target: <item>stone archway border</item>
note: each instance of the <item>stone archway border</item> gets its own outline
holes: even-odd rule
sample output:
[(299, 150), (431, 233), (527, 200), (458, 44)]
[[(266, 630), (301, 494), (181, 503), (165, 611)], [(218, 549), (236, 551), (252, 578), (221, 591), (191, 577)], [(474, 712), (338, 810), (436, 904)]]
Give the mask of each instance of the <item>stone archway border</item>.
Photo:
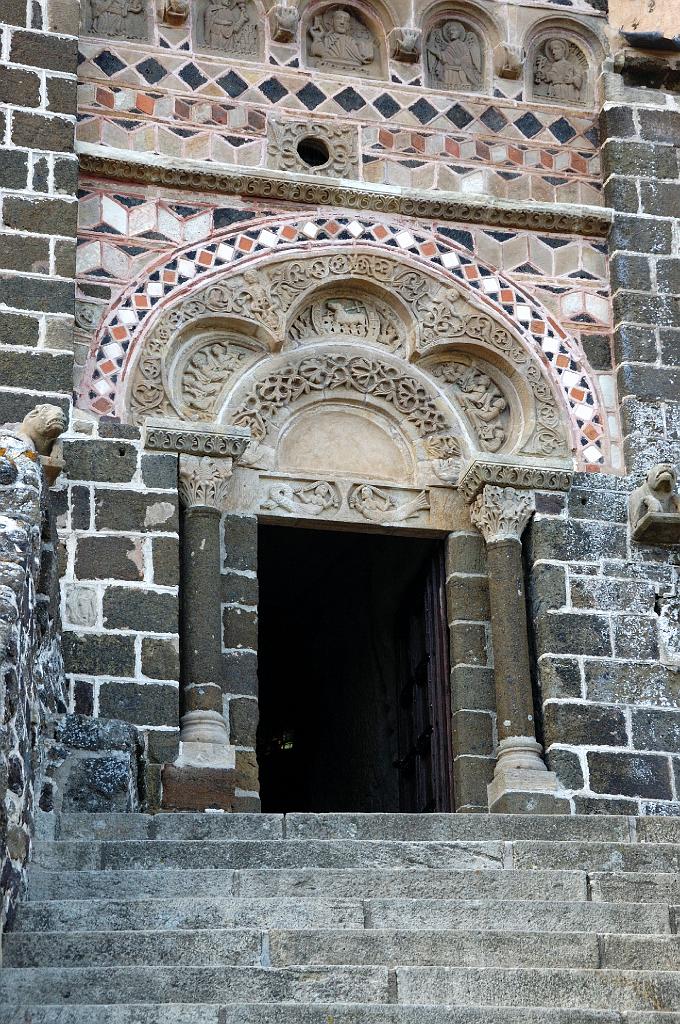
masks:
[(102, 415), (121, 414), (122, 382), (154, 312), (181, 297), (188, 298), (194, 287), (240, 263), (254, 261), (279, 251), (311, 251), (318, 244), (346, 247), (359, 244), (395, 254), (402, 253), (444, 273), (522, 336), (530, 349), (537, 353), (561, 391), (570, 416), (572, 433), (577, 444), (576, 462), (592, 471), (599, 471), (609, 462), (609, 443), (606, 420), (592, 376), (574, 339), (531, 297), (506, 278), (447, 239), (436, 234), (380, 220), (347, 216), (268, 218), (240, 229), (233, 229), (200, 244), (187, 247), (149, 271), (146, 277), (125, 292), (99, 330), (81, 388), (79, 405)]

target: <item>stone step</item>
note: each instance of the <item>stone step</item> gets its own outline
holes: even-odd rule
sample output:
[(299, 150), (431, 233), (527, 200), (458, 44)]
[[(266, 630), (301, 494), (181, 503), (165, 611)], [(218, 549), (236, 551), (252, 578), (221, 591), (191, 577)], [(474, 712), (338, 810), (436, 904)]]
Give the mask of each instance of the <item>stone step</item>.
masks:
[(4, 941), (3, 960), (4, 967), (163, 966), (294, 966), (379, 966), (544, 967), (547, 957), (552, 967), (571, 968), (619, 968), (635, 970), (677, 970), (680, 963), (680, 935), (597, 935), (593, 933), (498, 932), (460, 931), (350, 931), (294, 930), (202, 929), (189, 931), (128, 931), (68, 933), (8, 933)]
[(192, 841), (141, 841), (133, 840), (108, 842), (71, 840), (51, 842), (39, 839), (34, 845), (33, 862), (54, 869), (108, 869), (173, 867), (178, 868), (289, 868), (294, 867), (349, 868), (415, 867), (428, 868), (479, 868), (503, 866), (504, 846), (503, 842), (455, 842), (305, 841), (298, 840), (276, 841), (209, 840), (199, 843)]
[(676, 872), (671, 873), (617, 872), (593, 872), (588, 878), (592, 900), (615, 902), (619, 901), (648, 903), (659, 902), (680, 905), (680, 875)]
[(374, 1004), (353, 1005), (325, 1003), (314, 1006), (275, 1006), (271, 1005), (229, 1006), (210, 1004), (179, 1004), (48, 1006), (29, 1006), (17, 1013), (17, 1009), (0, 1010), (0, 1024), (330, 1024), (459, 1024), (680, 1024), (680, 1013), (637, 1011), (619, 1013), (611, 1010), (599, 1010), (539, 1008), (497, 1008), (466, 1006), (447, 1007)]
[[(108, 814), (66, 814), (61, 816), (57, 830), (58, 839), (156, 839), (202, 841), (208, 839), (260, 840), (281, 838), (330, 840), (337, 839), (398, 841), (478, 841), (524, 839), (547, 840), (577, 840), (629, 842), (635, 835), (630, 819), (624, 816), (504, 815), (464, 814), (325, 814), (293, 813), (286, 816), (269, 814), (161, 813), (157, 815), (112, 813)], [(664, 829), (656, 841), (680, 842), (680, 830)], [(637, 839), (643, 838), (649, 830), (644, 823), (637, 828)]]
[(440, 967), (404, 967), (397, 970), (397, 1002), (409, 1004), (466, 1004), (492, 1006), (536, 1006), (570, 1008), (583, 1007), (598, 1009), (676, 1011), (680, 1004), (680, 972), (547, 969), (475, 969)]
[(168, 867), (193, 869), (200, 868), (381, 868), (385, 867), (459, 869), (514, 867), (520, 869), (556, 869), (595, 872), (671, 872), (680, 870), (680, 844), (640, 843), (636, 844), (581, 841), (461, 841), (457, 842), (349, 840), (290, 840), (280, 841), (206, 840), (202, 842), (162, 840), (131, 840), (106, 842), (82, 840), (38, 841), (34, 845), (34, 862), (44, 867), (61, 870), (149, 868)]
[(292, 899), (251, 899), (240, 897), (188, 897), (184, 898), (140, 900), (33, 901), (20, 906), (14, 928), (20, 932), (162, 930), (243, 927), (247, 928), (402, 929), (406, 930), (577, 931), (624, 933), (666, 934), (672, 931), (669, 910), (665, 905), (613, 904), (588, 902), (415, 899), (370, 899), (366, 901), (299, 897)]
[(544, 869), (581, 870), (591, 872), (643, 872), (648, 873), (680, 871), (680, 844), (639, 843), (633, 844), (590, 842), (540, 842), (519, 840), (512, 843), (512, 867), (520, 869)]
[[(208, 869), (184, 870), (169, 869), (58, 871), (42, 868), (34, 863), (29, 874), (29, 898), (43, 900), (77, 898), (139, 898), (184, 896), (188, 893), (214, 893), (252, 897), (320, 896), (338, 898), (403, 897), (414, 898), (430, 897), (434, 891), (443, 898), (537, 899), (582, 900), (587, 899), (587, 877), (585, 872), (550, 871), (411, 869), (280, 869), (276, 871), (251, 869), (235, 870)], [(625, 902), (635, 902), (637, 898), (633, 895)]]
[(146, 967), (68, 968), (7, 968), (0, 971), (0, 1005), (24, 1007), (28, 1004), (108, 1003), (181, 1002), (190, 1004), (199, 992), (203, 1002), (241, 1004), (269, 1002), (310, 1003), (340, 1002), (421, 1004), (446, 1006), (531, 1007), (674, 1011), (680, 1004), (680, 972), (561, 969), (475, 969), (448, 967), (400, 967), (393, 971), (372, 967), (323, 967), (270, 969), (235, 967)]

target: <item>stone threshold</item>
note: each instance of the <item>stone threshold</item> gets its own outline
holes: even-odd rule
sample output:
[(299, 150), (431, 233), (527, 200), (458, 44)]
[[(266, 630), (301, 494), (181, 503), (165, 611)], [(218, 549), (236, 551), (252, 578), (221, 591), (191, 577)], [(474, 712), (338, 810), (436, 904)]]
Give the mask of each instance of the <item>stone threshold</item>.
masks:
[(258, 169), (235, 170), (217, 164), (129, 152), (87, 143), (76, 143), (81, 174), (121, 181), (194, 191), (344, 208), (394, 215), (478, 224), (495, 227), (534, 230), (598, 237), (606, 237), (613, 220), (611, 209), (582, 205), (523, 203), (474, 194), (464, 196), (449, 192), (433, 193), (428, 190), (413, 190), (316, 176), (312, 177)]

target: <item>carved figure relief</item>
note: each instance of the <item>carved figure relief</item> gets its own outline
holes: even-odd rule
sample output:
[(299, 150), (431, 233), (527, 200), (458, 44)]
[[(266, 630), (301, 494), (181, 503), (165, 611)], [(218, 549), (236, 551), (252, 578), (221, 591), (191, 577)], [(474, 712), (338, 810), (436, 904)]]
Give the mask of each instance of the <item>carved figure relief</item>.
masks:
[(488, 451), (495, 452), (501, 450), (507, 439), (506, 425), (508, 418), (509, 404), (499, 387), (488, 376), (476, 367), (453, 361), (448, 361), (429, 368), (433, 375), (446, 384), (452, 386), (460, 403), (467, 414), (474, 428), (482, 448)]
[(305, 140), (311, 140), (324, 144), (328, 152), (328, 160), (323, 164), (315, 165), (326, 175), (345, 178), (352, 178), (358, 175), (359, 160), (357, 128), (351, 125), (333, 124), (323, 121), (297, 121), (268, 118), (267, 165), (275, 169), (300, 171), (304, 173), (313, 173), (315, 167), (301, 157), (298, 146)]
[(225, 341), (214, 341), (198, 349), (187, 362), (184, 368), (181, 381), (181, 399), (184, 407), (190, 416), (212, 418), (216, 411), (217, 402), (225, 387), (238, 371), (244, 369), (247, 362), (252, 355), (252, 350), (233, 342)]
[(331, 70), (336, 70), (347, 73), (378, 73), (378, 47), (373, 35), (354, 12), (341, 7), (334, 7), (313, 18), (307, 30), (308, 42), (307, 52), (309, 64)]
[(326, 511), (339, 508), (341, 500), (336, 487), (327, 481), (316, 481), (305, 484), (290, 484), (283, 482), (275, 484), (269, 487), (267, 498), (261, 502), (260, 507), (264, 510), (281, 509), (287, 513), (308, 516), (317, 516)]
[(146, 40), (148, 35), (146, 14), (147, 6), (143, 0), (85, 0), (83, 11), (83, 27), (86, 34), (115, 39)]
[(436, 26), (429, 33), (426, 45), (426, 65), (429, 85), (435, 88), (457, 91), (475, 91), (481, 87), (483, 74), (483, 60), (482, 43), (477, 32), (457, 19), (450, 19)]
[(257, 56), (259, 52), (259, 30), (256, 11), (251, 0), (205, 0), (197, 9), (196, 24), (197, 41), (200, 46), (227, 54), (246, 58)]
[(394, 523), (417, 517), (420, 512), (429, 510), (429, 500), (426, 492), (422, 491), (410, 500), (400, 503), (387, 491), (377, 486), (365, 484), (359, 484), (351, 490), (348, 499), (348, 506), (359, 513), (370, 522), (381, 524)]
[(629, 500), (629, 513), (633, 539), (653, 544), (680, 543), (680, 494), (675, 466), (669, 463), (662, 463), (652, 467), (648, 472), (645, 482), (631, 493)]
[(72, 587), (67, 589), (65, 603), (66, 619), (70, 624), (91, 627), (97, 625), (98, 612), (97, 595), (94, 590), (81, 587)]
[(550, 38), (540, 46), (534, 62), (533, 75), (533, 94), (537, 97), (544, 97), (555, 102), (585, 104), (587, 97), (588, 65), (585, 56), (581, 49), (568, 39), (562, 38)]
[(289, 330), (289, 339), (298, 342), (309, 339), (344, 337), (386, 347), (394, 351), (400, 343), (400, 327), (394, 311), (385, 303), (370, 297), (359, 297), (341, 293), (335, 296), (313, 302), (296, 317)]

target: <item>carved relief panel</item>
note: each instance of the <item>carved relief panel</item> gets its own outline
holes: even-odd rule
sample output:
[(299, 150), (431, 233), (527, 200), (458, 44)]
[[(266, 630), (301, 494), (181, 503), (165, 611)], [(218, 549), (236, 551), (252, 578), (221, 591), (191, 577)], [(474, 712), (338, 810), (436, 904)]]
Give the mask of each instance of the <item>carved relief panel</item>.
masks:
[(451, 18), (434, 26), (428, 34), (424, 51), (428, 86), (451, 91), (478, 91), (482, 88), (484, 75), (484, 42), (476, 30), (458, 19)]
[(325, 9), (322, 13), (313, 16), (306, 29), (307, 65), (338, 73), (377, 77), (382, 74), (380, 45), (374, 34), (357, 11), (349, 7), (336, 6)]
[(294, 348), (301, 343), (322, 338), (334, 338), (343, 337), (382, 347), (392, 351), (399, 349), (404, 329), (397, 316), (389, 304), (354, 287), (344, 289), (340, 287), (327, 296), (320, 296), (300, 311), (289, 328), (288, 338)]
[(534, 98), (544, 98), (553, 102), (571, 105), (576, 104), (585, 104), (590, 98), (589, 91), (588, 61), (583, 51), (573, 41), (563, 37), (551, 37), (540, 44), (536, 50), (531, 71), (531, 91)]
[(84, 0), (82, 11), (82, 24), (84, 34), (114, 39), (147, 40), (148, 34), (147, 13), (150, 6), (143, 0)]
[(359, 172), (358, 131), (355, 126), (312, 120), (298, 121), (269, 118), (267, 128), (267, 165), (275, 169), (310, 173), (314, 171), (330, 176), (342, 178), (356, 178)]
[(257, 9), (252, 0), (200, 0), (196, 3), (195, 26), (196, 45), (201, 48), (241, 58), (256, 58), (260, 51), (260, 29)]

